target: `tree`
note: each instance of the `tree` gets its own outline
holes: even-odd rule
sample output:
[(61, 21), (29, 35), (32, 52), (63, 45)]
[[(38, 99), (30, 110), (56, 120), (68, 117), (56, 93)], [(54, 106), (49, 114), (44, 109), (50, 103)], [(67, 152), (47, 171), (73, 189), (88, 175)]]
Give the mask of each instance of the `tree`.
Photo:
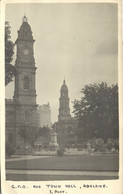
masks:
[(107, 138), (118, 138), (119, 134), (118, 112), (118, 86), (116, 85), (109, 86), (105, 83), (98, 84), (94, 83), (96, 84), (90, 84), (85, 86), (81, 91), (83, 95), (81, 99), (82, 100), (74, 100), (73, 104), (75, 117), (78, 118), (79, 123), (78, 125), (78, 129), (76, 133), (77, 136), (82, 137), (89, 138), (98, 137), (106, 139)]
[(11, 32), (9, 22), (5, 22), (5, 85), (6, 85), (12, 81), (13, 81), (13, 77), (15, 76), (15, 68), (11, 63), (13, 59), (14, 49), (14, 44), (11, 40)]
[(50, 134), (50, 129), (48, 127), (44, 126), (42, 127), (40, 127), (38, 132), (38, 136), (43, 136), (48, 137)]
[(20, 138), (24, 140), (24, 144), (28, 143), (29, 144), (33, 147), (34, 147), (34, 144), (38, 137), (38, 132), (36, 128), (28, 126), (29, 125), (25, 125), (21, 127), (20, 126), (18, 133), (18, 134), (20, 137)]

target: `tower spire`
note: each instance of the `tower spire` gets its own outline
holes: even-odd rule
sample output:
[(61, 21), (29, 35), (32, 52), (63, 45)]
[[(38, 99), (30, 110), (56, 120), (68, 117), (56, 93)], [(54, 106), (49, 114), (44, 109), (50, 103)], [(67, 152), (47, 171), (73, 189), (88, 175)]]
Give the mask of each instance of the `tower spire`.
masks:
[(22, 19), (23, 22), (27, 22), (28, 20), (24, 12), (24, 15)]
[(65, 75), (64, 78), (63, 82), (65, 85), (66, 80), (65, 82)]

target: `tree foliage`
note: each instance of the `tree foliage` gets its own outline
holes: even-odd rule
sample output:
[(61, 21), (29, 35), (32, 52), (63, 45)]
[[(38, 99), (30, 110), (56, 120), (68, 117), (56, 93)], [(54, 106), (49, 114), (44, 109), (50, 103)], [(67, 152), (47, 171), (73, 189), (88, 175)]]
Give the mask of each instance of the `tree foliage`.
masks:
[(15, 74), (15, 68), (11, 63), (13, 59), (14, 49), (14, 44), (11, 40), (11, 31), (10, 27), (9, 22), (5, 22), (5, 85), (6, 85), (12, 81), (13, 81), (13, 78)]
[(33, 148), (34, 146), (34, 144), (38, 137), (38, 132), (36, 128), (28, 126), (29, 125), (25, 125), (21, 127), (20, 127), (18, 132), (18, 136), (19, 135), (22, 140), (23, 138), (25, 145), (27, 143), (31, 145)]
[(44, 126), (42, 127), (40, 127), (38, 132), (38, 136), (43, 136), (48, 137), (50, 134), (50, 129), (48, 127)]
[(99, 84), (91, 84), (87, 85), (81, 90), (82, 96), (81, 100), (74, 100), (73, 104), (75, 117), (77, 117), (79, 122), (77, 133), (76, 135), (88, 138), (98, 137), (106, 139), (107, 138), (117, 138), (119, 134), (118, 131), (119, 131), (118, 116), (118, 86), (116, 85), (108, 86), (107, 83), (103, 83)]

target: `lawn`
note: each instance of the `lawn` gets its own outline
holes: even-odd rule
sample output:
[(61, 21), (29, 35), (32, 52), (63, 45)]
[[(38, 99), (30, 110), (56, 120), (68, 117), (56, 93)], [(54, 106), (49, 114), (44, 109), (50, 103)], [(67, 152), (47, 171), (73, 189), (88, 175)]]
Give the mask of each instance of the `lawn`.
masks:
[(119, 169), (119, 158), (118, 154), (111, 154), (107, 155), (101, 155), (93, 156), (89, 155), (75, 156), (65, 156), (61, 157), (55, 156), (51, 157), (34, 159), (28, 160), (28, 159), (17, 161), (10, 161), (6, 162), (6, 168), (9, 169), (31, 170), (70, 170), (89, 171), (118, 171)]

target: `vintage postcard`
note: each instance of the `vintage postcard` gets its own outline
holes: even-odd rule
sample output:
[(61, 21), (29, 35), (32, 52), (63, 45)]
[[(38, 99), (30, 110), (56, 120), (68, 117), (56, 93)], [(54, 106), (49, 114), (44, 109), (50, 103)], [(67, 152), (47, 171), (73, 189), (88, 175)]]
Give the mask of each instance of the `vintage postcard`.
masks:
[(1, 173), (2, 193), (31, 193), (50, 194), (64, 193), (71, 194), (75, 193), (80, 194), (84, 193), (123, 194), (123, 189), (121, 185), (123, 176), (122, 169), (122, 139), (123, 135), (122, 128), (122, 108), (123, 103), (122, 86), (122, 76), (123, 72), (122, 63), (121, 9), (121, 1), (43, 1), (1, 1), (1, 52), (5, 54), (1, 58), (2, 67), (1, 70), (1, 89), (2, 93), (1, 100), (1, 142), (2, 148), (1, 153)]

